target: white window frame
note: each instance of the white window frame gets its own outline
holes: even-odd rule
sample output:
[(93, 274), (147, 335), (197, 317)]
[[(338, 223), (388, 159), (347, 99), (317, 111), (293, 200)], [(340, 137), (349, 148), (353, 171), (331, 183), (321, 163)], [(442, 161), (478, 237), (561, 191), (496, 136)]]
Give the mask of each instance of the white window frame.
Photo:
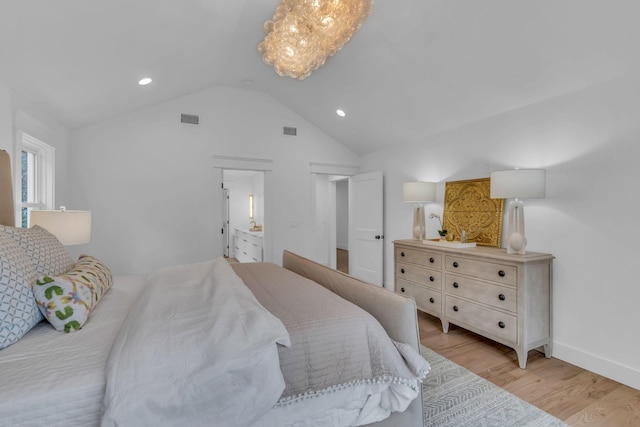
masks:
[[(17, 225), (22, 225), (22, 208), (41, 209), (54, 209), (55, 201), (55, 148), (36, 138), (20, 130), (15, 130), (14, 180), (15, 216)], [(36, 187), (35, 202), (31, 203), (22, 203), (22, 151), (28, 151), (36, 155), (35, 169), (36, 171)]]

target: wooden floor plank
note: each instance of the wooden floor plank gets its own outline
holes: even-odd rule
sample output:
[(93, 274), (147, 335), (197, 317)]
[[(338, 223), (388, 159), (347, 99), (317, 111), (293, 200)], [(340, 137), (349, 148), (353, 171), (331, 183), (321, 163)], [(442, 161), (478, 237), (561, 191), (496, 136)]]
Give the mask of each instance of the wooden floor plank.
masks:
[(422, 344), (532, 404), (564, 421), (571, 426), (588, 426), (625, 427), (640, 426), (640, 391), (626, 386), (555, 358), (546, 359), (542, 353), (534, 350), (530, 351), (526, 369), (519, 369), (515, 352), (510, 348), (453, 325), (447, 335), (442, 332), (440, 320), (424, 313), (418, 312), (419, 329)]
[(580, 427), (585, 426), (608, 426), (612, 425), (621, 426), (635, 426), (640, 425), (639, 413), (640, 403), (640, 392), (629, 387), (620, 387), (599, 399), (587, 407), (566, 418), (566, 422), (572, 426)]
[(349, 252), (346, 250), (337, 248), (336, 251), (336, 263), (337, 261), (336, 269), (347, 274), (349, 273)]

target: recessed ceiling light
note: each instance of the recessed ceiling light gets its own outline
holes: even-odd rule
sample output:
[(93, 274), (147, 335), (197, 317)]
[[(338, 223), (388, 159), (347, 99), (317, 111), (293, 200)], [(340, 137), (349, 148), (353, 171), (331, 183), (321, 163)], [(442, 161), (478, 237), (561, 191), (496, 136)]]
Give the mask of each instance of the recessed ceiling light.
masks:
[(139, 80), (138, 84), (142, 86), (150, 84), (152, 81), (152, 79), (148, 77)]
[(336, 112), (337, 115), (341, 117), (345, 117), (346, 115), (345, 111), (344, 111), (341, 109), (337, 109)]

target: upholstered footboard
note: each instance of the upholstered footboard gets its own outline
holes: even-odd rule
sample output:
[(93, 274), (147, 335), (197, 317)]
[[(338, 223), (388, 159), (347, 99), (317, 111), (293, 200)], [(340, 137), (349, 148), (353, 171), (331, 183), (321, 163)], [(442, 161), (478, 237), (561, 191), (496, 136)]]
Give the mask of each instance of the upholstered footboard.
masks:
[[(411, 345), (418, 351), (420, 350), (416, 305), (414, 300), (394, 293), (317, 263), (290, 252), (284, 250), (283, 259), (283, 267), (300, 275), (314, 281), (365, 310), (375, 317), (393, 340)], [(386, 420), (370, 425), (375, 426), (402, 426), (423, 427), (423, 418), (422, 397), (420, 393), (404, 413), (394, 413)]]

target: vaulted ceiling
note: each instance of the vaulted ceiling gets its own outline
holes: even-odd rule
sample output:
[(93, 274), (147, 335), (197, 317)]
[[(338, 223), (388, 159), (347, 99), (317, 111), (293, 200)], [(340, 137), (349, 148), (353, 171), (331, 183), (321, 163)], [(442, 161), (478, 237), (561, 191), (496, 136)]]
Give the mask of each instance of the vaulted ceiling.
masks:
[[(376, 0), (370, 17), (346, 46), (306, 80), (300, 81), (278, 76), (262, 59), (255, 48), (264, 36), (263, 25), (272, 15), (279, 0), (13, 0), (0, 3), (0, 80), (72, 129), (126, 113), (216, 85), (228, 85), (267, 93), (358, 153), (366, 153), (395, 144), (428, 141), (430, 135), (617, 78), (640, 70), (640, 2), (633, 0)], [(148, 87), (139, 87), (136, 81), (149, 74), (155, 81)], [(336, 107), (347, 111), (346, 119), (335, 115)]]

